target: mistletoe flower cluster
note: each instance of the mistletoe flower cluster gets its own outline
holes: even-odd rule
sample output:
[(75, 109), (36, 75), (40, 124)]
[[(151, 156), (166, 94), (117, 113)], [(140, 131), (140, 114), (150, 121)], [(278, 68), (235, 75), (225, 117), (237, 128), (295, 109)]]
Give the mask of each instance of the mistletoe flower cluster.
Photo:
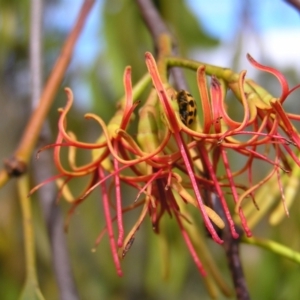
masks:
[[(246, 71), (241, 72), (238, 76), (228, 69), (220, 69), (214, 74), (210, 74), (210, 66), (198, 64), (196, 77), (199, 93), (201, 112), (190, 126), (182, 122), (181, 111), (176, 100), (177, 92), (168, 83), (162, 80), (155, 61), (150, 53), (145, 54), (146, 63), (153, 87), (145, 103), (136, 102), (131, 81), (131, 68), (127, 67), (124, 74), (125, 100), (121, 102), (115, 114), (108, 124), (95, 114), (89, 113), (84, 117), (95, 120), (102, 128), (102, 135), (96, 143), (84, 143), (76, 140), (75, 135), (67, 131), (67, 115), (72, 105), (73, 97), (71, 90), (66, 88), (68, 99), (66, 106), (60, 112), (58, 137), (54, 145), (54, 161), (59, 172), (57, 176), (48, 180), (64, 179), (60, 183), (60, 193), (65, 195), (69, 181), (74, 177), (91, 176), (90, 183), (79, 196), (72, 200), (71, 215), (76, 207), (98, 186), (101, 190), (106, 226), (97, 239), (97, 244), (104, 234), (108, 234), (114, 261), (119, 275), (122, 274), (120, 262), (133, 243), (137, 230), (149, 215), (155, 233), (160, 233), (160, 221), (167, 215), (175, 220), (186, 244), (200, 272), (205, 275), (204, 268), (199, 258), (198, 231), (192, 230), (194, 223), (188, 207), (199, 212), (208, 233), (215, 242), (222, 244), (222, 230), (229, 230), (233, 238), (239, 238), (236, 223), (240, 224), (248, 237), (252, 236), (243, 208), (244, 202), (254, 208), (259, 210), (259, 202), (256, 196), (259, 190), (269, 182), (275, 182), (284, 201), (284, 189), (281, 179), (282, 174), (293, 174), (294, 170), (300, 166), (298, 151), (300, 144), (299, 134), (291, 121), (299, 121), (300, 116), (285, 112), (282, 105), (288, 96), (295, 88), (290, 90), (285, 78), (276, 70), (259, 64), (248, 54), (248, 58), (252, 65), (277, 77), (282, 87), (282, 95), (276, 99), (253, 81), (245, 79)], [(243, 114), (240, 122), (231, 118), (228, 112), (230, 106), (225, 102), (227, 90), (231, 90), (242, 106)], [(80, 167), (75, 164), (75, 149), (86, 149), (93, 150), (93, 158), (91, 162)], [(124, 207), (122, 198), (121, 183), (125, 183), (136, 189), (137, 194), (130, 207)], [(131, 229), (126, 233), (123, 224), (123, 214), (133, 209), (140, 209), (140, 215)], [(254, 174), (254, 164), (258, 161), (270, 166), (269, 171), (258, 182)], [(137, 134), (130, 136), (128, 129), (137, 107), (139, 117)], [(61, 147), (68, 147), (70, 171), (64, 168), (60, 158)], [(107, 185), (113, 181), (115, 203), (113, 206), (111, 191)], [(243, 159), (243, 165), (235, 170), (234, 160)], [(114, 226), (116, 221), (118, 237), (115, 237)], [(209, 83), (206, 75), (210, 75)], [(243, 177), (243, 183), (238, 182)]]

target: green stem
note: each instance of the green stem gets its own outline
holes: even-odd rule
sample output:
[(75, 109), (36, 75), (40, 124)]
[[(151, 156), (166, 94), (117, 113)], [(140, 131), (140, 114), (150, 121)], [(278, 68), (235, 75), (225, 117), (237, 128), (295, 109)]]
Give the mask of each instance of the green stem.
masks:
[(25, 255), (26, 277), (25, 283), (21, 294), (19, 300), (45, 300), (39, 288), (38, 283), (35, 261), (35, 252), (34, 235), (32, 213), (30, 198), (28, 198), (29, 188), (29, 182), (28, 175), (24, 175), (18, 179), (18, 188), (21, 210), (23, 222), (23, 226)]
[(25, 254), (26, 272), (27, 278), (29, 278), (37, 283), (37, 279), (35, 265), (34, 234), (33, 230), (32, 217), (32, 212), (30, 200), (27, 196), (29, 192), (28, 188), (29, 184), (28, 180), (28, 176), (22, 176), (18, 181), (18, 188), (23, 221), (24, 238)]
[(158, 51), (157, 66), (161, 79), (163, 83), (167, 83), (168, 82), (167, 67), (167, 62), (166, 58), (172, 53), (172, 44), (171, 37), (167, 34), (161, 34), (158, 40)]
[(226, 68), (213, 65), (205, 63), (187, 59), (171, 56), (170, 56), (166, 58), (167, 63), (169, 67), (174, 67), (174, 66), (187, 68), (195, 71), (201, 66), (205, 66), (205, 71), (207, 75), (215, 75), (216, 77), (224, 79), (227, 82), (234, 82), (238, 81), (239, 76), (238, 74), (233, 72), (230, 68)]
[[(242, 99), (239, 88), (238, 83), (240, 74), (236, 73), (229, 68), (221, 67), (205, 63), (182, 58), (177, 57), (173, 56), (168, 56), (165, 60), (169, 67), (181, 67), (189, 69), (196, 71), (200, 66), (205, 66), (205, 73), (210, 76), (214, 75), (214, 76), (225, 81), (230, 89), (231, 89), (238, 99)], [(258, 85), (251, 79), (246, 79), (244, 85), (244, 92), (247, 96), (247, 98), (251, 107), (255, 106), (259, 108), (266, 109), (270, 109), (270, 100), (275, 98), (270, 93), (263, 88)]]
[(249, 238), (243, 237), (242, 240), (243, 243), (259, 246), (279, 255), (280, 255), (293, 261), (300, 264), (300, 253), (291, 249), (290, 248), (273, 241), (268, 240), (254, 237)]

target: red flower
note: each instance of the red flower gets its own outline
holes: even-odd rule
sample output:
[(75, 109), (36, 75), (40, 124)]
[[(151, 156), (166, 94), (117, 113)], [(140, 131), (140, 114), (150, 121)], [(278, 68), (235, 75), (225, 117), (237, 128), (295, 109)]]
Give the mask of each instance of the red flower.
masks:
[[(72, 92), (67, 88), (68, 101), (65, 108), (60, 110), (59, 131), (54, 150), (54, 160), (60, 174), (50, 180), (64, 177), (65, 181), (60, 185), (62, 194), (67, 190), (67, 184), (72, 178), (90, 175), (92, 179), (81, 195), (72, 200), (71, 215), (76, 207), (80, 203), (98, 186), (101, 190), (106, 226), (97, 239), (96, 244), (100, 241), (104, 233), (108, 233), (114, 261), (119, 275), (121, 274), (120, 258), (124, 257), (134, 241), (136, 232), (147, 215), (149, 215), (155, 232), (160, 234), (160, 222), (166, 214), (176, 220), (183, 237), (200, 272), (205, 273), (199, 258), (199, 250), (195, 246), (198, 233), (192, 232), (190, 223), (192, 219), (185, 207), (191, 205), (199, 210), (205, 226), (214, 241), (221, 244), (223, 242), (218, 230), (228, 226), (234, 238), (238, 238), (233, 212), (228, 202), (232, 196), (236, 211), (247, 236), (252, 236), (243, 212), (242, 201), (247, 197), (253, 200), (255, 206), (255, 191), (277, 176), (279, 190), (283, 194), (280, 178), (281, 172), (289, 172), (292, 159), (299, 165), (299, 159), (291, 147), (300, 145), (299, 134), (290, 120), (299, 120), (299, 116), (286, 113), (281, 104), (294, 89), (289, 90), (286, 80), (277, 70), (260, 65), (248, 54), (249, 61), (258, 68), (273, 74), (278, 78), (282, 86), (282, 96), (277, 100), (254, 82), (245, 79), (246, 71), (242, 72), (238, 75), (222, 76), (222, 71), (211, 77), (209, 90), (205, 65), (200, 65), (197, 71), (197, 79), (202, 109), (202, 117), (197, 118), (193, 124), (185, 125), (182, 121), (186, 106), (179, 108), (176, 100), (176, 92), (168, 83), (162, 81), (154, 59), (150, 53), (146, 53), (146, 64), (154, 86), (146, 101), (139, 110), (139, 123), (136, 138), (130, 135), (127, 130), (138, 102), (134, 100), (136, 93), (131, 87), (130, 68), (126, 68), (124, 76), (125, 96), (112, 120), (106, 125), (101, 118), (93, 114), (87, 114), (86, 118), (93, 119), (101, 126), (103, 133), (97, 143), (84, 143), (77, 141), (73, 134), (66, 132), (67, 124), (66, 117), (72, 104), (73, 98)], [(226, 101), (226, 92), (230, 88), (243, 107), (243, 116), (241, 121), (234, 120), (229, 116)], [(139, 206), (143, 206), (139, 218), (125, 237), (122, 214)], [(131, 206), (124, 208), (122, 202), (121, 181), (137, 189), (137, 197)], [(93, 161), (81, 167), (76, 166), (74, 157), (76, 148), (93, 150)], [(271, 167), (268, 174), (259, 180), (255, 180), (254, 165), (255, 161), (264, 162)], [(70, 171), (63, 168), (60, 159), (60, 147), (69, 147), (69, 157)], [(109, 178), (114, 181), (116, 204), (112, 208), (107, 182)], [(235, 171), (234, 160), (244, 159), (244, 165)], [(117, 219), (118, 236), (117, 241), (114, 235), (113, 223)], [(143, 87), (149, 78), (145, 77), (141, 82)], [(245, 183), (245, 174), (248, 179), (246, 184), (237, 182), (242, 179)], [(115, 209), (116, 216), (111, 215), (111, 209)], [(263, 146), (270, 150), (263, 151)], [(140, 84), (137, 89), (142, 89)]]

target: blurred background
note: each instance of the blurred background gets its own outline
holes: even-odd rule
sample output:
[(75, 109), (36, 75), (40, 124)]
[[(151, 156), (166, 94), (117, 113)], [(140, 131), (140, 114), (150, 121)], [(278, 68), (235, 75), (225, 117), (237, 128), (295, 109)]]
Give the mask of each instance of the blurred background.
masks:
[[(211, 1), (155, 0), (157, 7), (177, 40), (182, 56), (217, 65), (231, 68), (237, 72), (247, 69), (247, 74), (275, 95), (280, 95), (280, 89), (275, 78), (261, 74), (253, 69), (246, 59), (246, 53), (250, 53), (257, 61), (283, 71), (292, 87), (300, 82), (300, 17), (296, 10), (281, 0), (217, 0)], [(69, 125), (80, 140), (93, 141), (99, 136), (100, 131), (95, 125), (82, 119), (85, 112), (94, 112), (107, 121), (114, 113), (118, 99), (123, 95), (122, 77), (125, 66), (131, 65), (134, 83), (145, 73), (144, 51), (153, 51), (153, 43), (133, 0), (99, 0), (94, 6), (78, 42), (71, 62), (48, 118), (54, 142), (57, 131), (58, 108), (64, 106), (66, 99), (63, 89), (66, 85), (74, 91), (75, 103), (69, 116)], [(120, 279), (115, 272), (107, 237), (103, 239), (96, 252), (91, 251), (95, 240), (104, 225), (100, 194), (93, 193), (76, 211), (72, 218), (66, 239), (77, 288), (81, 299), (209, 299), (201, 277), (196, 269), (181, 237), (174, 233), (174, 251), (172, 255), (172, 271), (168, 280), (162, 279), (160, 264), (157, 254), (157, 242), (149, 221), (143, 224), (131, 249), (123, 262), (124, 276)], [(1, 160), (11, 155), (17, 146), (24, 127), (30, 115), (30, 94), (29, 45), (30, 0), (0, 0), (0, 138), (1, 142), (0, 153)], [(0, 192), (0, 298), (4, 300), (16, 300), (22, 288), (25, 274), (22, 223), (15, 181), (11, 180)], [(245, 274), (252, 299), (296, 299), (300, 296), (299, 266), (257, 247), (242, 245), (241, 251)], [(43, 69), (42, 80), (45, 82), (75, 21), (83, 1), (77, 0), (44, 0), (43, 17)], [(57, 285), (54, 276), (46, 228), (38, 198), (33, 197), (38, 275), (41, 289), (46, 299), (58, 299)], [(290, 218), (285, 219), (279, 226), (272, 228), (265, 219), (254, 230), (255, 235), (270, 238), (289, 246), (295, 250), (300, 250), (299, 230), (300, 226), (300, 213), (297, 203)], [(229, 284), (230, 280), (223, 251), (220, 247), (208, 241), (210, 247)], [(300, 113), (297, 93), (288, 102), (287, 107)], [(60, 205), (65, 217), (68, 210), (68, 204), (61, 200)], [(124, 217), (127, 224), (132, 224), (135, 214)], [(187, 72), (191, 90), (196, 92), (195, 84)], [(83, 154), (82, 161), (88, 160), (90, 154)], [(39, 165), (33, 157), (33, 164)], [(38, 183), (32, 179), (32, 186)]]

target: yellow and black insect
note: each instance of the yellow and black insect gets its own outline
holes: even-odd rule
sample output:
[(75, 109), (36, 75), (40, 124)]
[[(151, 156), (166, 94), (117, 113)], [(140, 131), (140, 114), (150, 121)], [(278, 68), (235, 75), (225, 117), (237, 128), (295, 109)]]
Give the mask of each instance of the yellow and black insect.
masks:
[(182, 90), (177, 93), (176, 98), (178, 104), (180, 117), (181, 121), (187, 126), (191, 126), (195, 120), (197, 115), (197, 110), (196, 103), (192, 95), (188, 92), (184, 90)]

